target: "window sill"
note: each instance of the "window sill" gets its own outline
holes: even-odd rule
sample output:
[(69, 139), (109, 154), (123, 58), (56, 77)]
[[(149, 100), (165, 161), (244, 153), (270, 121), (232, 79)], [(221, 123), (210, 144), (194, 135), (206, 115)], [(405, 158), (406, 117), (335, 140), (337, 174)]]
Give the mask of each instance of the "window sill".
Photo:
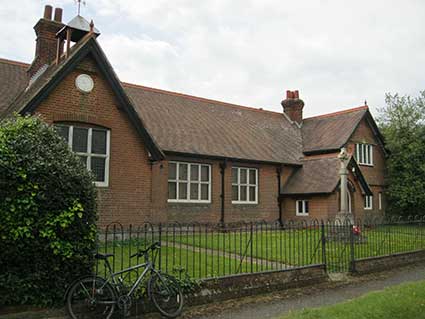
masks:
[(370, 164), (358, 163), (359, 166), (374, 167), (374, 164)]
[(211, 201), (204, 201), (186, 200), (167, 200), (168, 203), (173, 204), (211, 204)]
[(258, 202), (248, 202), (236, 201), (232, 201), (232, 204), (235, 205), (258, 205)]
[(373, 208), (364, 208), (364, 210), (373, 210)]
[(296, 217), (308, 217), (309, 215), (309, 213), (305, 214), (300, 214), (296, 213)]
[(107, 183), (103, 182), (94, 182), (93, 185), (94, 183), (95, 187), (101, 188), (105, 188), (109, 187), (109, 184), (106, 182)]

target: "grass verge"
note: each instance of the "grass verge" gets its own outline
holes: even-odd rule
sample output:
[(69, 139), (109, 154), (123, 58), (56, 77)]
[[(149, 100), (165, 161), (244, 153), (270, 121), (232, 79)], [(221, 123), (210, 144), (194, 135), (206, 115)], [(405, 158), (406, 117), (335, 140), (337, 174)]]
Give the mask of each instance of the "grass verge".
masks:
[(411, 283), (387, 288), (381, 291), (373, 292), (367, 294), (361, 297), (342, 303), (331, 306), (329, 306), (292, 312), (280, 318), (281, 319), (347, 319), (385, 319), (389, 318), (393, 319), (412, 318), (425, 318), (425, 281)]

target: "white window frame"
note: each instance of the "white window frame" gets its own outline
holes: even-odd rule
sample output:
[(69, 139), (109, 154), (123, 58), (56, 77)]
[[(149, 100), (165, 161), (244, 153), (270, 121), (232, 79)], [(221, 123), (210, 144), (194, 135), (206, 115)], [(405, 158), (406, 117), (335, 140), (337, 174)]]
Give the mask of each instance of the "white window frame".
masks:
[(373, 208), (373, 195), (365, 195), (364, 198), (364, 209), (367, 210), (372, 210)]
[[(211, 164), (197, 163), (177, 161), (170, 161), (169, 164), (176, 164), (176, 179), (170, 179), (168, 175), (167, 190), (167, 201), (170, 203), (211, 203), (211, 190), (212, 186), (211, 179), (212, 181), (211, 168)], [(208, 185), (208, 200), (204, 200), (198, 199), (199, 200), (190, 199), (190, 188), (192, 183), (198, 183), (198, 198), (201, 198), (201, 185)], [(187, 180), (180, 180), (179, 171), (180, 164), (188, 164), (188, 171)], [(180, 181), (187, 184), (187, 195), (186, 199), (179, 199), (179, 183)], [(169, 199), (168, 188), (168, 182), (172, 182), (176, 183), (176, 199)], [(191, 169), (192, 165), (198, 166), (198, 172), (199, 180), (195, 181), (191, 181), (190, 177)], [(201, 181), (201, 167), (203, 166), (208, 167), (209, 177), (209, 181)]]
[[(309, 209), (307, 212), (306, 209), (306, 201), (308, 204), (308, 208), (310, 209), (310, 205), (309, 200), (296, 200), (296, 216), (309, 216)], [(301, 207), (301, 211), (300, 209)]]
[[(91, 157), (96, 157), (105, 158), (105, 181), (94, 181), (95, 186), (100, 187), (109, 187), (109, 172), (110, 150), (110, 130), (105, 128), (87, 127), (70, 124), (65, 124), (59, 123), (55, 126), (63, 126), (68, 127), (68, 145), (72, 151), (73, 135), (73, 131), (74, 127), (88, 129), (87, 153), (83, 152), (73, 152), (77, 155), (82, 156), (86, 156), (87, 158), (86, 166), (89, 171), (91, 171)], [(92, 130), (97, 129), (106, 131), (106, 154), (102, 154), (92, 153)]]
[(379, 192), (378, 195), (378, 206), (379, 210), (382, 210), (382, 192)]
[[(231, 173), (233, 174), (233, 169), (237, 169), (237, 183), (233, 183), (233, 179), (232, 182), (232, 204), (258, 204), (258, 186), (259, 182), (258, 173), (258, 168), (246, 167), (239, 167), (233, 166), (232, 169)], [(247, 179), (246, 183), (242, 184), (241, 184), (240, 180), (241, 170), (246, 170), (247, 172)], [(250, 187), (252, 187), (255, 186), (255, 201), (250, 201), (249, 198), (249, 191)], [(241, 197), (241, 186), (246, 186), (247, 190), (246, 192), (247, 192), (246, 196), (247, 200), (244, 201), (240, 199)], [(251, 171), (255, 171), (256, 180), (256, 184), (251, 184), (249, 178), (249, 172)], [(237, 186), (238, 188), (238, 200), (233, 200), (233, 186)]]
[(362, 143), (356, 143), (355, 146), (355, 157), (357, 161), (360, 165), (371, 166), (375, 165), (374, 164), (373, 159), (373, 153), (374, 149), (372, 144)]

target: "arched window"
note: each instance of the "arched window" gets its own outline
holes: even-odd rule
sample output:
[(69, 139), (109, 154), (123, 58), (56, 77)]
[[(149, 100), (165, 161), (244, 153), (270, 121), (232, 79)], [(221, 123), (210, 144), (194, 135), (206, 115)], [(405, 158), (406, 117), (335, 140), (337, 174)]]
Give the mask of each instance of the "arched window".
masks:
[(110, 146), (110, 130), (99, 127), (85, 125), (57, 123), (55, 127), (59, 135), (65, 139), (72, 151), (74, 151), (79, 157), (87, 169), (91, 171), (94, 174), (96, 186), (103, 187), (107, 187), (109, 183), (109, 168)]

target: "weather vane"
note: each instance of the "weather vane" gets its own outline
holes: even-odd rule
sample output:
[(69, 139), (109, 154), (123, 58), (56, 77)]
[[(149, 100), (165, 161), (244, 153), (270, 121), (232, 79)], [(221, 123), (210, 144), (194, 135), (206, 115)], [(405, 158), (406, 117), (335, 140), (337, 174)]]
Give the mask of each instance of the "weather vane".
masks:
[(80, 15), (80, 11), (81, 5), (82, 3), (85, 7), (86, 3), (86, 1), (84, 0), (75, 0), (75, 1), (77, 4), (78, 11), (78, 15)]

